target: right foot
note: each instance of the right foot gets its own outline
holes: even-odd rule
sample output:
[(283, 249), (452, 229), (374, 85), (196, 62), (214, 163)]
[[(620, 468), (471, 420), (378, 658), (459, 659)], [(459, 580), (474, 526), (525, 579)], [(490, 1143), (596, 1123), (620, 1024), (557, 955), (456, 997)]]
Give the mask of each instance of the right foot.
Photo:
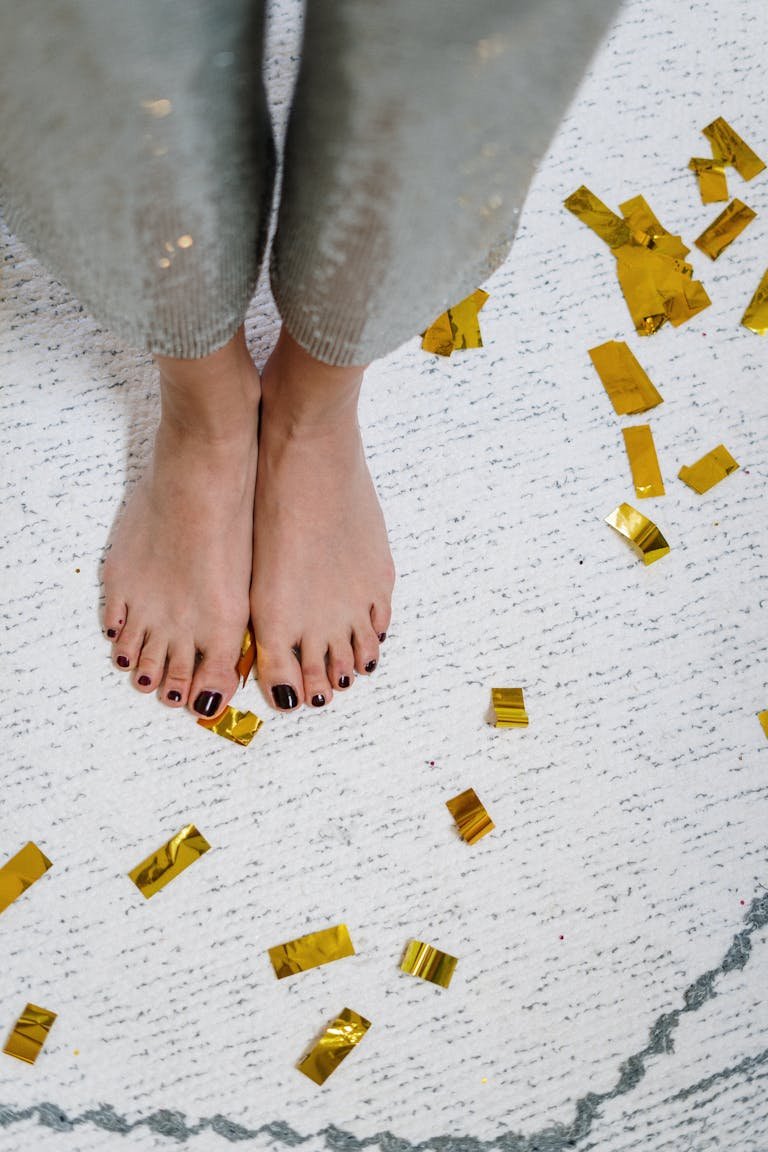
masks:
[(221, 712), (235, 691), (239, 680), (235, 669), (248, 619), (260, 383), (241, 329), (225, 347), (200, 360), (159, 359), (162, 411), (152, 463), (130, 499), (105, 562), (105, 628), (116, 667), (130, 672), (134, 686), (143, 693), (157, 691), (162, 702), (173, 708), (187, 706), (200, 716), (212, 717)]

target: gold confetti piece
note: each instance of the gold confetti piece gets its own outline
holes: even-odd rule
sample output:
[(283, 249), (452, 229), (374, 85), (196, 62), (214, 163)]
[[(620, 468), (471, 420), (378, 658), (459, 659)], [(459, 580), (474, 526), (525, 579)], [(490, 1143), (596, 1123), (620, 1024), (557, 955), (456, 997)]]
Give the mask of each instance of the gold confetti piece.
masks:
[(764, 274), (741, 320), (743, 326), (760, 335), (768, 334), (768, 269)]
[(243, 687), (245, 685), (254, 663), (256, 654), (256, 646), (251, 624), (249, 623), (243, 639), (240, 656), (236, 668), (238, 675), (242, 678)]
[(588, 351), (589, 355), (617, 414), (621, 415), (642, 413), (664, 401), (626, 343), (622, 341), (609, 341)]
[(297, 1068), (318, 1085), (322, 1085), (360, 1041), (371, 1026), (370, 1022), (353, 1010), (345, 1007), (338, 1017), (327, 1026), (322, 1035), (297, 1065)]
[(269, 949), (269, 956), (278, 980), (283, 978), (356, 954), (346, 924), (340, 924), (293, 940)]
[(29, 1002), (15, 1024), (3, 1050), (7, 1054), (32, 1065), (37, 1059), (52, 1025), (57, 1018), (57, 1014)]
[(765, 710), (758, 713), (758, 718), (760, 723), (767, 738), (768, 738), (768, 710)]
[(416, 940), (411, 940), (408, 944), (400, 967), (402, 971), (446, 988), (449, 986), (455, 969), (458, 962), (457, 958), (430, 945)]
[(0, 869), (0, 913), (4, 910), (35, 882), (42, 877), (52, 864), (34, 842), (29, 842)]
[(445, 802), (457, 825), (459, 834), (466, 843), (472, 845), (492, 830), (495, 826), (487, 811), (479, 799), (474, 789), (470, 788)]
[(703, 135), (709, 140), (714, 157), (722, 157), (738, 171), (742, 178), (748, 181), (765, 169), (765, 164), (722, 117), (718, 118), (703, 129)]
[(213, 719), (198, 719), (197, 724), (225, 738), (242, 746), (248, 746), (264, 722), (251, 711), (240, 711), (231, 706), (227, 706), (221, 715)]
[(669, 553), (670, 548), (658, 527), (649, 519), (624, 502), (605, 518), (607, 523), (627, 539), (640, 553), (646, 566), (653, 563)]
[(714, 260), (729, 246), (755, 217), (756, 213), (738, 199), (734, 199), (694, 242), (699, 249)]
[(210, 845), (192, 823), (183, 828), (155, 852), (149, 856), (130, 872), (129, 876), (139, 889), (144, 897), (148, 899), (170, 882), (209, 849)]
[(494, 726), (498, 728), (523, 727), (528, 725), (529, 721), (524, 703), (523, 688), (492, 688), (491, 692), (494, 717)]
[(490, 295), (482, 289), (478, 289), (469, 296), (439, 316), (422, 335), (422, 349), (443, 356), (450, 356), (454, 350), (483, 347), (478, 315)]
[(625, 445), (631, 468), (636, 495), (640, 498), (645, 498), (665, 495), (665, 490), (650, 426), (643, 424), (622, 429)]
[(565, 207), (590, 228), (612, 249), (630, 243), (630, 229), (627, 223), (617, 215), (586, 187), (583, 185), (564, 201)]
[(620, 204), (620, 210), (630, 230), (633, 242), (646, 248), (652, 248), (665, 255), (683, 261), (690, 250), (683, 242), (680, 236), (669, 233), (659, 221), (642, 195), (638, 195)]
[(681, 480), (698, 493), (703, 494), (740, 467), (722, 443), (712, 450), (692, 465), (681, 467), (678, 476)]
[(728, 200), (728, 191), (725, 170), (725, 162), (720, 156), (710, 158), (691, 158), (688, 167), (696, 174), (702, 200), (705, 204)]

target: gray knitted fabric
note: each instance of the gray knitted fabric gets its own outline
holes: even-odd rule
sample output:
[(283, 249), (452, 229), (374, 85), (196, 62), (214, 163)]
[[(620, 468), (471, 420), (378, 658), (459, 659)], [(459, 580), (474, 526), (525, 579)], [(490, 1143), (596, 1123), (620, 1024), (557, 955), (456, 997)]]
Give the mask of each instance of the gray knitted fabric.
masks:
[[(615, 8), (618, 0), (308, 0), (301, 68), (286, 141), (282, 191), (271, 265), (272, 290), (287, 328), (308, 351), (331, 364), (361, 364), (387, 353), (481, 283), (506, 256), (531, 177)], [(261, 72), (264, 14), (260, 0), (5, 0), (0, 11), (0, 194), (7, 223), (101, 323), (125, 342), (165, 355), (199, 358), (225, 343), (243, 321), (263, 257), (274, 172), (274, 150)]]

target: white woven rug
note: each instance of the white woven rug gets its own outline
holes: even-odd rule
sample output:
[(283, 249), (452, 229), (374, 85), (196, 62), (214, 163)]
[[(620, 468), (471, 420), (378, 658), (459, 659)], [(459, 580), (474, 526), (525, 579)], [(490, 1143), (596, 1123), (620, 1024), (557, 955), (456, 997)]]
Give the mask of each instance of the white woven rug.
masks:
[[(112, 668), (98, 629), (99, 561), (115, 509), (146, 460), (157, 410), (151, 365), (113, 342), (7, 233), (2, 238), (2, 702), (3, 786), (0, 859), (35, 839), (55, 867), (0, 917), (0, 1030), (3, 1038), (28, 999), (60, 1014), (35, 1067), (0, 1056), (0, 1149), (60, 1150), (248, 1147), (527, 1152), (768, 1150), (768, 1083), (766, 790), (768, 746), (755, 714), (768, 705), (765, 670), (766, 343), (738, 322), (768, 260), (768, 174), (730, 187), (759, 217), (715, 266), (694, 250), (693, 260), (714, 305), (683, 328), (635, 338), (606, 247), (560, 206), (582, 181), (611, 205), (642, 192), (667, 226), (690, 242), (718, 210), (702, 206), (686, 161), (707, 148), (699, 129), (721, 113), (766, 157), (765, 65), (768, 37), (763, 0), (630, 0), (540, 171), (511, 257), (488, 286), (483, 349), (438, 361), (411, 342), (370, 371), (363, 421), (399, 569), (394, 621), (379, 671), (322, 713), (267, 714), (253, 685), (237, 698), (267, 720), (249, 751), (223, 741), (132, 691)], [(645, 503), (673, 546), (669, 556), (646, 570), (602, 519), (619, 501), (634, 501), (619, 427), (585, 350), (606, 339), (628, 339), (666, 400), (650, 416), (669, 494)], [(348, 923), (359, 955), (278, 984), (267, 959), (268, 946), (342, 920)], [(158, 896), (145, 903), (125, 873), (188, 821), (202, 829), (213, 849)], [(309, 1041), (346, 1005), (374, 1022), (365, 1040), (321, 1090), (293, 1068)], [(270, 68), (277, 115), (284, 113), (296, 49), (296, 8), (284, 0), (273, 19)], [(398, 972), (399, 957), (413, 935), (461, 958), (447, 992)], [(443, 801), (469, 785), (478, 790), (498, 828), (472, 849), (458, 840)], [(743, 468), (701, 498), (677, 481), (677, 470), (723, 440)], [(496, 731), (484, 721), (491, 685), (524, 685), (531, 721), (526, 731)], [(249, 338), (262, 363), (278, 323), (263, 290), (250, 311)]]

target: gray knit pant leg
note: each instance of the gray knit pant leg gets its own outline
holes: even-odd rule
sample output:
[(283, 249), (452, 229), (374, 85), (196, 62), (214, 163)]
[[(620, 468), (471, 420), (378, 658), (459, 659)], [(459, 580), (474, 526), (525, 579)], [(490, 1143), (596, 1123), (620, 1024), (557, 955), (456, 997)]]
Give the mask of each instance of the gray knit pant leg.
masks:
[(287, 138), (278, 230), (272, 256), (272, 288), (287, 329), (303, 347), (320, 359), (339, 365), (364, 364), (390, 351), (483, 282), (507, 255), (529, 183), (602, 35), (618, 7), (617, 0), (308, 0), (301, 68)]

